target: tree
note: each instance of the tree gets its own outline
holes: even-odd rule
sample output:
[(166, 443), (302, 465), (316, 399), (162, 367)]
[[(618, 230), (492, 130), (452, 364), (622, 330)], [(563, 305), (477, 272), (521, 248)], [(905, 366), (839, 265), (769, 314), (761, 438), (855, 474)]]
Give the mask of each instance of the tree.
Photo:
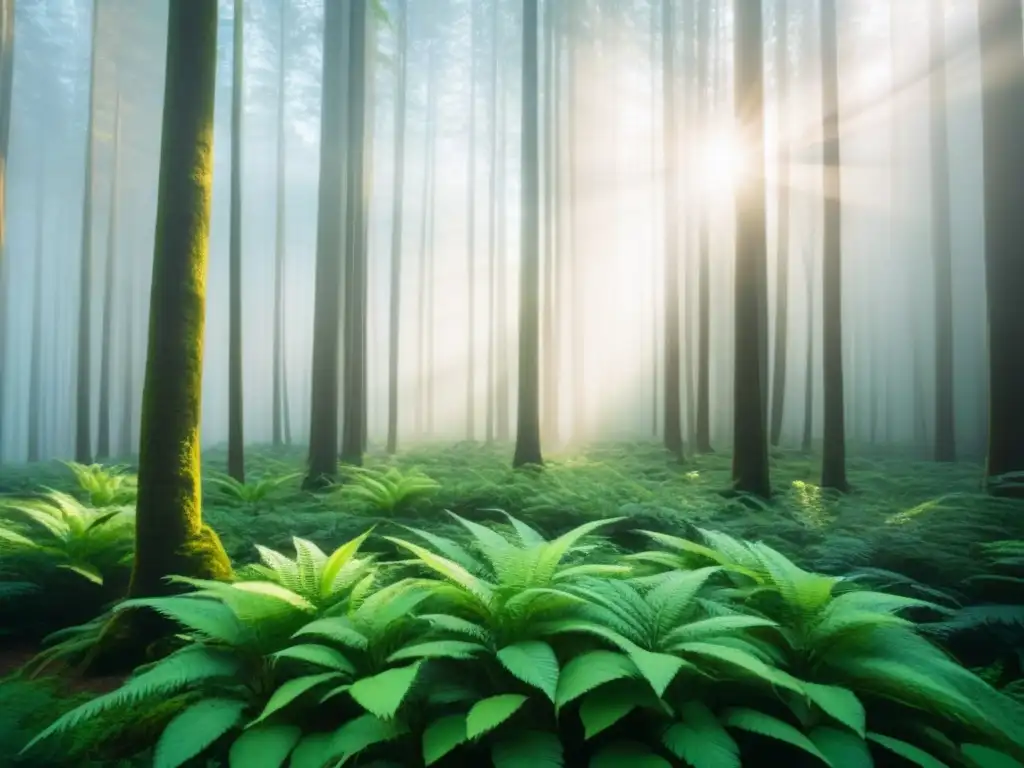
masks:
[(742, 180), (736, 191), (735, 349), (733, 482), (735, 490), (768, 498), (771, 494), (763, 391), (766, 385), (762, 357), (767, 352), (762, 341), (766, 287), (766, 227), (764, 159), (764, 104), (761, 3), (743, 3), (735, 6), (735, 99), (736, 119), (742, 133), (742, 141), (749, 158), (749, 178)]
[(367, 0), (356, 0), (350, 4), (350, 57), (347, 106), (349, 147), (347, 162), (348, 184), (346, 220), (347, 224), (344, 307), (344, 365), (345, 399), (340, 459), (344, 464), (361, 465), (363, 456), (365, 439), (365, 423), (367, 299), (367, 205), (369, 198), (367, 127), (369, 72)]
[(217, 53), (217, 0), (170, 0), (157, 216), (150, 301), (149, 342), (142, 407), (135, 556), (129, 592), (132, 597), (164, 594), (169, 588), (165, 578), (172, 573), (203, 578), (228, 578), (231, 564), (215, 533), (201, 521), (200, 434), (206, 272), (207, 268), (213, 164), (214, 97)]
[(1024, 411), (1019, 402), (1024, 388), (1024, 358), (1019, 347), (1024, 334), (1024, 262), (1020, 257), (1024, 241), (1021, 230), (1018, 192), (1020, 179), (1024, 177), (1024, 146), (1019, 139), (1024, 131), (1024, 55), (1020, 43), (1024, 33), (1020, 4), (1015, 0), (987, 0), (978, 4), (982, 66), (982, 81), (985, 248), (988, 307), (989, 376), (989, 433), (986, 475), (993, 493), (1023, 495), (1024, 483), (998, 482), (1008, 474), (1024, 472)]
[(476, 160), (476, 49), (475, 43), (476, 23), (476, 3), (470, 0), (469, 6), (470, 24), (468, 40), (470, 61), (469, 68), (469, 113), (467, 167), (467, 333), (467, 357), (466, 436), (469, 441), (475, 440), (476, 385), (475, 380), (475, 275), (476, 208), (475, 204)]
[(88, 105), (88, 125), (86, 136), (85, 166), (80, 248), (79, 292), (77, 352), (75, 452), (75, 461), (85, 464), (92, 463), (91, 431), (91, 341), (92, 295), (92, 227), (95, 126), (96, 119), (95, 94), (98, 74), (97, 59), (98, 52), (97, 37), (100, 3), (94, 0), (92, 18), (90, 77)]
[(115, 276), (118, 258), (117, 238), (118, 234), (118, 196), (120, 165), (120, 97), (118, 94), (115, 108), (113, 150), (113, 164), (111, 176), (107, 240), (107, 256), (104, 271), (104, 292), (101, 337), (101, 366), (100, 371), (97, 449), (96, 456), (100, 459), (110, 458), (111, 452), (111, 403), (113, 340), (113, 311), (115, 288)]
[[(711, 453), (710, 420), (710, 373), (711, 367), (710, 344), (710, 229), (709, 212), (706, 205), (701, 207), (698, 232), (699, 250), (698, 281), (698, 347), (695, 428), (694, 432), (695, 448), (698, 453)], [(697, 112), (705, 134), (710, 133), (711, 87), (709, 66), (711, 31), (711, 0), (701, 0), (698, 9), (698, 55), (697, 80), (699, 92)]]
[(337, 476), (339, 351), (341, 311), (339, 300), (342, 271), (342, 217), (338, 215), (342, 205), (344, 176), (344, 104), (346, 95), (347, 55), (348, 45), (338, 44), (347, 38), (349, 8), (339, 3), (326, 3), (324, 7), (324, 40), (318, 218), (316, 255), (310, 428), (308, 470), (304, 485), (307, 489), (317, 488)]
[(286, 172), (285, 96), (287, 9), (287, 0), (282, 0), (281, 7), (279, 54), (277, 135), (275, 230), (275, 267), (274, 280), (275, 292), (274, 307), (272, 441), (275, 446), (291, 443), (290, 422), (284, 356), (284, 338), (285, 240), (286, 221), (285, 204), (287, 186)]
[(229, 357), (228, 440), (227, 470), (229, 475), (240, 482), (245, 482), (242, 364), (243, 361), (241, 297), (241, 226), (242, 192), (241, 180), (242, 164), (242, 114), (244, 51), (243, 45), (244, 11), (243, 0), (234, 0), (232, 101), (231, 122), (231, 183), (229, 266)]
[(842, 314), (841, 180), (838, 92), (838, 25), (836, 0), (821, 0), (821, 16), (822, 100), (824, 224), (823, 233), (823, 337), (824, 403), (822, 487), (838, 491), (847, 491), (845, 459), (845, 434)]
[(33, 298), (33, 311), (31, 337), (32, 341), (30, 367), (30, 378), (28, 412), (29, 419), (28, 430), (28, 446), (27, 457), (29, 462), (38, 462), (41, 458), (42, 416), (42, 359), (43, 347), (42, 326), (43, 304), (43, 277), (45, 218), (45, 155), (41, 154), (37, 179), (35, 254)]
[(521, 251), (520, 274), (518, 403), (517, 432), (513, 466), (542, 465), (540, 433), (540, 238), (539, 227), (540, 209), (539, 190), (540, 184), (539, 129), (538, 0), (523, 0), (522, 107), (522, 128)]
[(677, 118), (675, 99), (677, 85), (675, 72), (672, 0), (662, 0), (663, 55), (663, 110), (664, 130), (663, 141), (666, 169), (664, 177), (664, 336), (664, 421), (663, 436), (665, 447), (680, 459), (683, 453), (682, 423), (681, 408), (679, 259), (679, 190)]
[(785, 401), (788, 329), (790, 218), (790, 154), (788, 76), (789, 46), (787, 0), (779, 0), (776, 9), (776, 61), (779, 138), (778, 227), (776, 263), (776, 299), (770, 421), (770, 444), (777, 447), (781, 440)]
[(401, 271), (403, 236), (404, 206), (405, 151), (407, 56), (407, 0), (398, 0), (398, 13), (396, 39), (397, 70), (394, 120), (395, 124), (395, 159), (393, 185), (394, 195), (392, 215), (391, 268), (389, 334), (389, 374), (387, 452), (392, 454), (397, 450), (399, 353), (401, 306)]
[(956, 458), (954, 415), (954, 382), (952, 256), (950, 221), (950, 186), (945, 59), (945, 9), (943, 3), (931, 3), (929, 7), (930, 95), (931, 207), (932, 247), (935, 275), (935, 387), (936, 399), (934, 456), (937, 461), (950, 462)]
[(0, 0), (0, 457), (2, 457), (3, 433), (4, 372), (6, 367), (6, 358), (8, 270), (6, 255), (6, 183), (7, 161), (9, 149), (14, 58), (14, 31), (15, 15), (14, 0)]

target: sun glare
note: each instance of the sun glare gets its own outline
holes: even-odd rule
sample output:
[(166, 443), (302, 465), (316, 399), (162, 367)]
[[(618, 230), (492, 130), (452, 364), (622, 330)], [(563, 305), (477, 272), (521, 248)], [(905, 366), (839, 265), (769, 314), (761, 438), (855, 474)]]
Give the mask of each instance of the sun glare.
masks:
[(702, 182), (707, 193), (718, 196), (730, 194), (742, 180), (745, 174), (746, 157), (742, 147), (736, 138), (724, 133), (711, 139), (700, 149), (699, 162)]

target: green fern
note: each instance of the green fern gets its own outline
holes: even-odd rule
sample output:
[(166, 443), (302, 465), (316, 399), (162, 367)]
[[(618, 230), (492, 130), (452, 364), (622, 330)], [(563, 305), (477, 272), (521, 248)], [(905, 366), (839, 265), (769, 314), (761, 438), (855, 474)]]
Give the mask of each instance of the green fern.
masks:
[(288, 483), (301, 476), (301, 473), (292, 473), (276, 476), (269, 476), (245, 482), (241, 482), (228, 475), (216, 473), (206, 473), (204, 480), (211, 492), (232, 503), (253, 507), (265, 503), (276, 492)]
[(75, 462), (63, 462), (73, 473), (78, 484), (92, 506), (100, 508), (104, 507), (134, 505), (137, 495), (137, 476), (127, 473), (127, 467), (120, 465), (105, 466), (98, 464), (87, 465)]
[(396, 468), (389, 468), (385, 472), (361, 467), (343, 466), (343, 471), (346, 475), (344, 482), (333, 486), (334, 492), (344, 499), (366, 503), (378, 514), (389, 516), (407, 508), (416, 501), (427, 497), (439, 489), (440, 484), (421, 472), (415, 470), (405, 473)]

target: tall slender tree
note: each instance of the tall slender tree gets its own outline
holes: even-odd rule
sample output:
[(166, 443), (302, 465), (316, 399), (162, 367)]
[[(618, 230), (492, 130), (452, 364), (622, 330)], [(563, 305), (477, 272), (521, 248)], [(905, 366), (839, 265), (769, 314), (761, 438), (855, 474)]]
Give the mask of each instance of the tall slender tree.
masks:
[(1024, 360), (1020, 346), (1024, 333), (1024, 260), (1020, 257), (1024, 247), (1019, 206), (1019, 182), (1024, 176), (1024, 145), (1020, 140), (1024, 127), (1024, 53), (1020, 44), (1024, 32), (1020, 4), (1015, 0), (986, 0), (978, 4), (982, 65), (982, 81), (985, 247), (988, 317), (989, 367), (989, 431), (986, 475), (992, 492), (1009, 495), (1024, 495), (1020, 475), (1024, 470), (1024, 410), (1019, 401), (1024, 388)]
[(945, 8), (943, 3), (930, 3), (929, 8), (929, 30), (928, 41), (931, 65), (929, 69), (931, 181), (931, 207), (932, 245), (935, 279), (934, 311), (936, 352), (935, 357), (935, 460), (946, 462), (954, 461), (956, 457), (954, 414), (954, 399), (953, 306), (949, 152), (948, 141), (946, 80)]
[(523, 96), (522, 120), (521, 249), (520, 272), (518, 408), (516, 444), (513, 465), (517, 467), (542, 464), (540, 429), (540, 354), (540, 198), (539, 115), (538, 0), (523, 0), (522, 92)]
[(9, 148), (12, 98), (13, 89), (15, 0), (0, 0), (0, 459), (2, 459), (4, 431), (3, 407), (5, 399), (5, 384), (7, 323), (8, 265), (6, 255), (6, 188), (7, 160)]
[(339, 300), (342, 272), (343, 221), (339, 213), (342, 204), (344, 177), (344, 125), (348, 51), (350, 44), (347, 38), (349, 7), (340, 3), (326, 3), (324, 7), (324, 43), (321, 122), (320, 128), (321, 140), (315, 282), (313, 346), (310, 409), (309, 467), (304, 483), (306, 489), (315, 489), (337, 476), (339, 409), (339, 374), (341, 309)]
[(822, 164), (824, 201), (823, 236), (823, 339), (824, 403), (822, 487), (838, 491), (847, 491), (845, 436), (842, 313), (841, 150), (839, 129), (838, 80), (838, 25), (836, 0), (821, 0), (820, 6), (822, 77), (821, 91), (823, 146), (823, 160)]
[[(698, 214), (698, 305), (697, 319), (698, 340), (697, 378), (695, 412), (694, 447), (698, 453), (711, 453), (710, 406), (710, 374), (711, 370), (710, 339), (710, 215), (707, 204), (701, 204)], [(698, 8), (697, 63), (697, 77), (698, 89), (697, 112), (704, 135), (711, 134), (711, 93), (712, 85), (709, 64), (711, 56), (711, 0), (701, 0)]]
[(766, 233), (764, 147), (764, 108), (762, 18), (761, 3), (743, 3), (735, 5), (735, 101), (736, 117), (749, 158), (749, 178), (743, 179), (736, 189), (735, 348), (733, 484), (736, 490), (768, 498), (771, 492), (763, 392), (767, 385), (762, 357), (767, 353), (762, 334), (766, 290)]
[(666, 169), (664, 177), (664, 334), (664, 419), (663, 436), (665, 447), (680, 459), (683, 454), (681, 386), (679, 264), (679, 183), (676, 96), (678, 85), (676, 80), (673, 8), (673, 0), (662, 0), (663, 118), (664, 124), (663, 143)]
[(42, 367), (43, 345), (42, 331), (43, 315), (43, 286), (45, 247), (44, 236), (46, 229), (45, 186), (45, 153), (40, 153), (40, 159), (37, 180), (35, 250), (32, 329), (31, 334), (32, 343), (30, 365), (30, 378), (28, 412), (28, 444), (27, 458), (29, 462), (38, 462), (42, 456), (41, 446), (43, 425), (42, 420)]
[(395, 124), (395, 158), (394, 165), (390, 285), (388, 413), (387, 450), (391, 454), (397, 450), (399, 409), (398, 404), (399, 351), (401, 310), (401, 289), (404, 207), (405, 145), (407, 57), (407, 0), (398, 0), (397, 12), (396, 45), (397, 70), (394, 120)]
[(158, 595), (170, 589), (165, 577), (174, 574), (205, 578), (228, 578), (231, 565), (215, 533), (201, 522), (200, 430), (205, 302), (205, 277), (207, 269), (213, 158), (214, 97), (217, 59), (217, 0), (169, 0), (166, 70), (156, 228), (150, 302), (149, 341), (143, 399), (139, 465), (135, 557), (129, 592), (132, 597)]
[(497, 296), (497, 218), (499, 214), (497, 199), (498, 165), (498, 142), (499, 62), (501, 58), (500, 33), (500, 3), (496, 0), (491, 1), (491, 42), (489, 104), (489, 116), (488, 123), (490, 156), (488, 182), (488, 331), (486, 389), (486, 418), (485, 439), (488, 444), (494, 440), (496, 428), (496, 394)]
[(284, 348), (285, 318), (285, 271), (286, 195), (287, 187), (285, 101), (288, 1), (282, 0), (281, 5), (278, 78), (276, 181), (274, 285), (275, 289), (274, 308), (272, 439), (274, 446), (291, 443), (288, 399), (287, 395)]
[(86, 464), (92, 462), (91, 425), (91, 377), (92, 279), (93, 267), (92, 242), (95, 126), (96, 118), (95, 96), (98, 73), (98, 29), (101, 3), (93, 1), (92, 21), (90, 77), (88, 106), (88, 125), (86, 135), (85, 167), (80, 249), (79, 290), (76, 385), (75, 461)]
[(118, 202), (120, 167), (120, 115), (121, 101), (119, 93), (116, 100), (114, 123), (113, 154), (109, 201), (106, 263), (104, 269), (104, 292), (101, 337), (101, 361), (100, 372), (97, 447), (96, 455), (100, 460), (111, 456), (111, 398), (113, 354), (113, 319), (116, 270), (119, 266), (117, 240), (119, 232), (118, 221)]
[(466, 412), (466, 437), (470, 442), (475, 439), (476, 393), (475, 333), (476, 327), (476, 183), (476, 61), (476, 3), (470, 0), (469, 7), (470, 24), (468, 40), (469, 50), (469, 78), (467, 178), (467, 281), (466, 372), (467, 379)]
[(778, 215), (776, 261), (776, 297), (770, 421), (770, 442), (772, 446), (780, 445), (784, 413), (787, 365), (790, 243), (790, 163), (789, 110), (789, 21), (787, 0), (778, 0), (776, 7), (776, 71), (778, 114)]
[(244, 0), (234, 0), (232, 101), (231, 122), (231, 182), (229, 272), (229, 349), (228, 446), (227, 467), (229, 475), (242, 483), (245, 477), (244, 450), (242, 312), (241, 270), (242, 234), (241, 218), (242, 204), (242, 116), (244, 53), (243, 41), (244, 21)]

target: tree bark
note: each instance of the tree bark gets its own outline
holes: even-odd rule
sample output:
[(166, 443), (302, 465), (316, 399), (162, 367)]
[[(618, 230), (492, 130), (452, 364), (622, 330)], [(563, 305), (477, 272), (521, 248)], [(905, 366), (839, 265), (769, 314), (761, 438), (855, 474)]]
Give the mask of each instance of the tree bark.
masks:
[(1024, 268), (1019, 191), (1020, 178), (1024, 178), (1024, 146), (1020, 140), (1024, 127), (1024, 54), (1021, 49), (1022, 23), (1020, 4), (1014, 0), (986, 0), (978, 4), (982, 61), (983, 159), (984, 166), (986, 243), (985, 248), (988, 303), (990, 400), (988, 452), (986, 474), (991, 492), (1009, 495), (1023, 495), (1019, 474), (1013, 482), (999, 482), (1007, 474), (1024, 472), (1024, 411), (1019, 400), (1024, 389), (1024, 358), (1020, 347), (1024, 332)]
[(234, 0), (232, 101), (231, 124), (231, 182), (229, 268), (229, 355), (228, 442), (227, 469), (229, 475), (239, 482), (244, 482), (243, 372), (241, 270), (242, 233), (241, 228), (242, 188), (241, 182), (242, 164), (242, 111), (244, 54), (243, 43), (244, 11), (243, 0)]
[(309, 465), (304, 487), (314, 489), (336, 478), (339, 422), (340, 295), (342, 270), (343, 218), (339, 214), (343, 197), (344, 171), (344, 102), (349, 42), (345, 40), (347, 7), (339, 3), (326, 3), (324, 14), (324, 41), (317, 247), (315, 275), (314, 325), (310, 412)]
[(680, 354), (679, 237), (678, 217), (681, 213), (679, 203), (678, 138), (677, 134), (676, 93), (677, 84), (675, 71), (672, 0), (662, 0), (663, 50), (663, 112), (664, 130), (663, 143), (666, 169), (664, 183), (664, 302), (664, 422), (663, 431), (665, 447), (679, 459), (683, 454)]
[(135, 597), (167, 593), (166, 576), (176, 574), (205, 578), (229, 578), (232, 567), (215, 533), (201, 522), (200, 435), (205, 297), (213, 165), (214, 99), (217, 56), (217, 0), (170, 0), (158, 202), (150, 307), (149, 342), (143, 400), (139, 466), (135, 558), (128, 595)]
[(841, 175), (841, 149), (839, 131), (838, 83), (837, 0), (821, 0), (822, 107), (824, 220), (823, 243), (823, 343), (824, 391), (824, 419), (822, 487), (842, 492), (848, 489), (846, 474), (842, 311)]
[(5, 375), (7, 368), (7, 296), (9, 291), (8, 280), (9, 268), (6, 256), (6, 181), (10, 136), (11, 110), (13, 87), (15, 6), (14, 0), (0, 0), (0, 462), (3, 454), (4, 432), (3, 406), (5, 399)]
[(942, 463), (956, 460), (954, 399), (954, 383), (952, 253), (950, 223), (950, 180), (947, 115), (945, 32), (944, 7), (940, 2), (929, 5), (930, 92), (931, 210), (932, 245), (935, 275), (935, 388), (936, 400), (934, 458)]
[(282, 0), (281, 9), (279, 53), (276, 175), (275, 242), (273, 368), (272, 440), (275, 447), (291, 443), (290, 425), (286, 426), (288, 410), (284, 353), (285, 246), (286, 216), (286, 190), (285, 84), (287, 0)]
[[(698, 241), (699, 253), (698, 278), (698, 347), (695, 428), (695, 449), (697, 453), (707, 454), (712, 453), (710, 423), (710, 226), (708, 206), (700, 205)], [(711, 0), (701, 0), (698, 10), (698, 82), (700, 90), (698, 100), (698, 115), (704, 136), (711, 130), (711, 100), (708, 95), (712, 87), (709, 64), (711, 33)]]
[(110, 190), (108, 230), (107, 237), (107, 255), (104, 278), (104, 298), (101, 337), (101, 361), (99, 391), (98, 433), (97, 440), (97, 459), (105, 459), (111, 456), (111, 389), (113, 345), (113, 312), (116, 270), (119, 266), (117, 242), (118, 232), (118, 200), (120, 161), (120, 95), (118, 95), (115, 110), (115, 121), (113, 145), (113, 164)]
[(395, 155), (393, 185), (394, 195), (392, 215), (392, 230), (390, 283), (388, 414), (387, 451), (391, 455), (397, 451), (398, 431), (398, 394), (401, 303), (401, 275), (404, 211), (405, 143), (407, 59), (407, 0), (398, 0), (397, 36), (396, 40), (397, 72), (394, 121), (395, 127)]
[(776, 264), (776, 290), (773, 369), (772, 373), (770, 442), (772, 446), (780, 445), (784, 414), (787, 365), (790, 242), (790, 165), (788, 60), (789, 55), (788, 14), (787, 0), (780, 0), (776, 6), (776, 23), (777, 27), (776, 56), (779, 150), (778, 226)]
[(475, 368), (476, 264), (475, 246), (476, 242), (476, 78), (476, 48), (475, 44), (476, 24), (476, 3), (470, 2), (469, 55), (469, 106), (467, 185), (467, 304), (466, 349), (466, 439), (472, 442), (475, 438), (476, 394)]
[(739, 3), (735, 8), (735, 89), (736, 121), (743, 133), (743, 144), (750, 156), (750, 178), (742, 180), (736, 191), (735, 346), (733, 483), (735, 490), (767, 498), (771, 495), (763, 390), (768, 385), (765, 379), (763, 331), (766, 284), (766, 227), (764, 159), (764, 110), (762, 16), (760, 3)]
[(517, 432), (513, 467), (543, 464), (540, 435), (539, 358), (540, 332), (540, 211), (539, 190), (540, 186), (538, 64), (538, 0), (523, 0), (522, 90), (523, 94), (522, 125), (521, 255), (520, 278), (518, 399)]
[(41, 155), (37, 182), (35, 253), (33, 300), (33, 312), (31, 338), (30, 380), (28, 410), (29, 421), (28, 428), (28, 444), (27, 459), (31, 463), (40, 461), (42, 454), (41, 450), (42, 430), (42, 353), (43, 349), (42, 328), (43, 302), (43, 277), (45, 219), (45, 155)]

